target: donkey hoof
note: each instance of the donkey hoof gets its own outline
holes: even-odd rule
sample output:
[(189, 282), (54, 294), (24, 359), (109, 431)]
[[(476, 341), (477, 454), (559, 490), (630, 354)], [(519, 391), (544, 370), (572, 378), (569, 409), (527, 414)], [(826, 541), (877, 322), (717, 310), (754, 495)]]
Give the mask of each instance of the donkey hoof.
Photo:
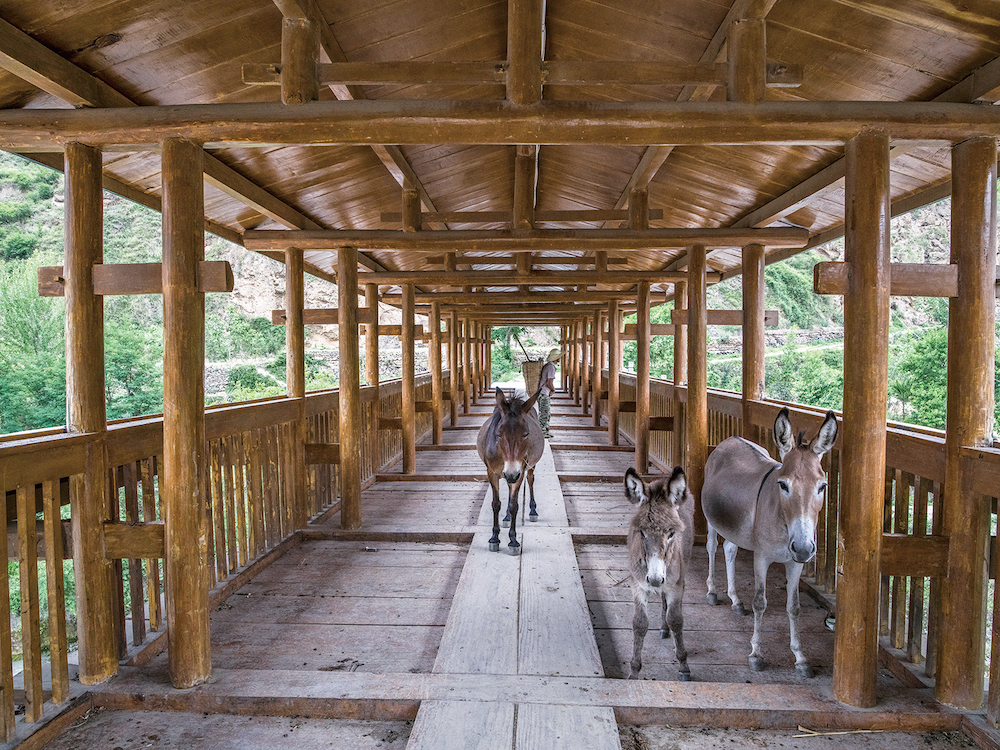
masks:
[(708, 593), (707, 598), (708, 604), (714, 606), (720, 605), (722, 603), (716, 593)]
[(529, 515), (528, 520), (532, 522), (537, 522), (538, 520), (538, 514), (534, 512), (530, 512)]
[(516, 556), (520, 555), (521, 549), (520, 544), (516, 543), (510, 543), (508, 546), (508, 551), (511, 556)]
[(509, 519), (505, 519), (501, 522), (501, 526), (504, 528), (509, 528), (510, 526), (510, 519), (508, 518)]
[(667, 628), (661, 628), (660, 631), (660, 635), (661, 639), (665, 639), (670, 637), (670, 630)]
[(489, 542), (489, 551), (494, 552), (498, 552), (499, 550), (499, 542)]
[(679, 680), (686, 682), (691, 681), (691, 676), (689, 671), (679, 671)]
[(815, 674), (813, 668), (807, 663), (802, 663), (800, 664), (796, 664), (796, 671), (800, 676), (808, 678), (813, 678)]
[(742, 616), (746, 616), (751, 613), (746, 609), (742, 603), (732, 604), (732, 610), (737, 614)]
[(749, 665), (752, 670), (757, 672), (764, 671), (765, 667), (765, 662), (762, 657), (758, 656), (749, 656)]

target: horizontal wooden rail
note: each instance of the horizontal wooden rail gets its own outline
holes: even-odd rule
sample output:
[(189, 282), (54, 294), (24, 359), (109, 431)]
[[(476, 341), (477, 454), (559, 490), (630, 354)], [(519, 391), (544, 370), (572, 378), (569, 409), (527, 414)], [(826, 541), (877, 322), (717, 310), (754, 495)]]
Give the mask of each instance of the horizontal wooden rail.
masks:
[(148, 523), (134, 525), (117, 522), (105, 522), (103, 528), (105, 557), (109, 559), (142, 558), (147, 559), (164, 557), (164, 526), (162, 520)]
[[(339, 315), (339, 308), (314, 308), (303, 310), (303, 325), (312, 325), (325, 324), (330, 325), (338, 325)], [(374, 320), (371, 308), (357, 308), (358, 324), (370, 324)], [(276, 309), (271, 312), (272, 325), (285, 325), (287, 321), (285, 309)]]
[[(114, 295), (162, 294), (162, 263), (142, 263), (138, 264), (98, 264), (93, 267), (94, 294), (107, 296)], [(231, 292), (234, 287), (234, 277), (229, 261), (200, 261), (198, 269), (198, 291), (203, 292)], [(38, 268), (38, 296), (48, 297), (65, 296), (65, 279), (62, 265)]]

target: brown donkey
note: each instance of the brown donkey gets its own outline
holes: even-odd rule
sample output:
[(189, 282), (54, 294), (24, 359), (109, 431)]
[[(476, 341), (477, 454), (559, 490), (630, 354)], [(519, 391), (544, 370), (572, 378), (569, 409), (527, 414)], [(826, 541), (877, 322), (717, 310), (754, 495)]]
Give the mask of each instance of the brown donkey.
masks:
[(679, 663), (679, 677), (683, 682), (691, 679), (683, 639), (683, 615), (682, 608), (686, 569), (692, 553), (694, 501), (687, 487), (685, 473), (677, 466), (671, 476), (645, 483), (632, 467), (625, 474), (625, 493), (630, 502), (639, 506), (630, 524), (628, 534), (628, 557), (633, 597), (633, 649), (629, 678), (637, 678), (642, 665), (641, 657), (644, 639), (648, 629), (647, 601), (650, 593), (659, 592), (662, 605), (662, 621), (661, 638), (673, 637), (676, 657)]
[(706, 462), (704, 486), (701, 495), (702, 506), (708, 522), (708, 602), (719, 605), (714, 582), (715, 556), (718, 544), (716, 532), (723, 537), (729, 593), (733, 610), (743, 615), (747, 613), (735, 590), (735, 560), (739, 547), (753, 552), (755, 589), (753, 601), (754, 625), (749, 662), (751, 669), (759, 672), (765, 666), (760, 647), (761, 625), (767, 603), (765, 589), (767, 571), (773, 561), (785, 564), (787, 588), (787, 611), (790, 628), (790, 646), (795, 658), (796, 671), (809, 678), (814, 674), (800, 646), (798, 622), (800, 608), (798, 586), (803, 565), (815, 556), (817, 519), (824, 502), (827, 482), (820, 458), (833, 447), (838, 431), (836, 416), (829, 411), (814, 440), (806, 441), (802, 432), (794, 442), (787, 407), (778, 414), (774, 426), (774, 437), (781, 461), (774, 461), (762, 447), (739, 437), (730, 437), (720, 443)]
[(482, 426), (477, 437), (477, 450), (487, 469), (493, 497), (493, 534), (489, 541), (489, 551), (499, 551), (499, 510), (501, 505), (499, 494), (499, 476), (503, 476), (508, 486), (508, 513), (504, 521), (510, 523), (508, 551), (512, 555), (520, 554), (520, 546), (516, 538), (516, 526), (518, 507), (518, 494), (526, 475), (530, 496), (530, 521), (537, 521), (537, 516), (533, 489), (534, 469), (544, 450), (544, 439), (539, 422), (532, 409), (541, 390), (525, 401), (517, 397), (507, 400), (502, 390), (496, 388), (496, 406), (493, 414)]

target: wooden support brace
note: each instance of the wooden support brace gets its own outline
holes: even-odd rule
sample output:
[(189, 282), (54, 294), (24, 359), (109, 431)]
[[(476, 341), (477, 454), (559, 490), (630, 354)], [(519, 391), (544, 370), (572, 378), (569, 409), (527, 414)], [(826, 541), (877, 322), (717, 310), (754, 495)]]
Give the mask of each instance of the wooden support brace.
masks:
[[(139, 264), (98, 264), (93, 267), (94, 281), (94, 293), (102, 296), (144, 294), (162, 294), (162, 263), (144, 263)], [(234, 276), (229, 261), (199, 261), (198, 291), (203, 293), (214, 292), (231, 292), (234, 287)], [(38, 268), (38, 296), (49, 297), (65, 296), (65, 279), (63, 265)]]
[(398, 417), (393, 418), (387, 417), (379, 417), (379, 430), (402, 430), (402, 420)]
[(670, 416), (650, 416), (648, 420), (649, 430), (663, 431), (672, 432), (674, 429), (674, 417)]
[[(396, 336), (402, 336), (402, 326), (397, 324), (398, 325), (379, 325), (379, 335)], [(414, 338), (422, 338), (424, 335), (423, 326), (419, 324), (413, 325)]]
[[(316, 308), (303, 310), (303, 325), (338, 325), (338, 308)], [(287, 321), (285, 309), (278, 309), (271, 312), (273, 325), (285, 325)], [(358, 318), (359, 324), (366, 325), (371, 324), (371, 308), (358, 308)]]
[(636, 413), (636, 403), (633, 399), (633, 401), (621, 401), (619, 404), (619, 413)]
[(321, 464), (338, 464), (340, 461), (340, 447), (338, 443), (307, 443), (305, 446), (305, 462), (308, 465)]
[(430, 413), (433, 412), (433, 401), (417, 401), (413, 403), (415, 407), (415, 412), (419, 413), (424, 412)]
[[(675, 324), (650, 324), (650, 331), (651, 335), (674, 335), (675, 331)], [(627, 324), (624, 328), (623, 338), (629, 340), (633, 340), (637, 333), (637, 324)]]
[(880, 571), (883, 576), (940, 577), (947, 574), (949, 539), (944, 536), (914, 536), (903, 534), (883, 534), (880, 564)]
[(164, 557), (164, 525), (161, 520), (148, 523), (135, 525), (117, 522), (107, 522), (103, 523), (104, 553), (107, 559), (148, 559)]
[[(935, 297), (956, 297), (958, 293), (958, 266), (954, 264), (890, 264), (890, 296)], [(819, 262), (814, 267), (814, 290), (816, 294), (845, 295), (848, 285), (848, 267), (846, 263), (834, 262)]]
[[(707, 325), (743, 326), (743, 310), (707, 310)], [(670, 312), (673, 324), (688, 325), (688, 311), (684, 309), (675, 309)], [(764, 321), (766, 327), (775, 327), (779, 325), (779, 312), (775, 310), (765, 311)]]

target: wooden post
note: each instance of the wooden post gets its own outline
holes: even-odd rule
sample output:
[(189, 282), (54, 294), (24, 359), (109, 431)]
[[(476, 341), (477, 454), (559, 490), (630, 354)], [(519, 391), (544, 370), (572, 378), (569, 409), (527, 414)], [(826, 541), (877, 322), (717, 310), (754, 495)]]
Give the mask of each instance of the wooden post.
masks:
[(889, 299), (889, 141), (885, 131), (866, 130), (847, 143), (846, 153), (845, 260), (849, 267), (848, 288), (844, 303), (845, 333), (844, 360), (844, 418), (842, 428), (842, 484), (838, 541), (839, 574), (837, 584), (838, 604), (833, 677), (834, 697), (847, 704), (862, 707), (874, 706), (877, 664), (880, 566), (886, 439)]
[[(377, 392), (379, 384), (379, 349), (378, 326), (378, 288), (376, 284), (365, 284), (365, 291), (366, 306), (370, 312), (371, 322), (366, 325), (365, 339), (366, 343), (366, 381), (369, 386), (374, 386)], [(376, 420), (379, 415), (375, 414)], [(374, 403), (378, 403), (377, 398)]]
[(582, 402), (582, 410), (584, 415), (587, 415), (590, 407), (591, 384), (593, 380), (591, 358), (591, 348), (589, 344), (592, 339), (588, 334), (589, 322), (585, 317), (581, 322), (582, 339), (581, 350), (582, 359), (581, 364), (582, 377), (581, 378)]
[(766, 66), (765, 27), (764, 20), (760, 18), (736, 20), (730, 24), (727, 40), (729, 70), (728, 75), (727, 100), (752, 104), (763, 102), (766, 97)]
[(610, 445), (619, 445), (619, 404), (620, 400), (619, 381), (620, 359), (620, 338), (619, 303), (616, 299), (609, 303), (609, 312), (608, 316), (609, 324), (609, 351), (608, 420), (608, 436)]
[(461, 357), (463, 404), (463, 414), (470, 413), (471, 401), (472, 375), (471, 370), (471, 320), (467, 318), (462, 321), (461, 334), (462, 338)]
[(357, 250), (353, 248), (339, 248), (338, 253), (338, 296), (339, 352), (340, 356), (339, 369), (339, 422), (341, 497), (341, 528), (346, 529), (356, 529), (361, 527), (361, 444), (361, 418), (359, 358), (358, 336), (351, 334), (357, 331), (358, 321), (357, 274)]
[[(528, 146), (518, 145), (516, 149), (514, 182), (513, 221), (513, 229), (532, 229), (534, 224), (536, 167), (537, 163), (537, 151), (535, 146)], [(530, 267), (530, 254), (527, 254), (527, 261)]]
[(560, 355), (560, 376), (561, 390), (568, 391), (569, 377), (568, 379), (569, 363), (568, 353), (569, 349), (568, 339), (569, 335), (569, 327), (564, 324), (561, 328)]
[(481, 324), (477, 322), (472, 322), (473, 343), (472, 347), (473, 361), (473, 384), (472, 401), (474, 405), (478, 403), (478, 399), (481, 392), (482, 384), (482, 363)]
[(943, 530), (949, 540), (948, 573), (944, 578), (941, 618), (944, 623), (939, 644), (937, 695), (942, 702), (970, 711), (981, 708), (984, 671), (984, 634), (986, 627), (986, 588), (989, 578), (990, 505), (967, 487), (967, 476), (959, 451), (966, 446), (993, 446), (995, 315), (997, 146), (995, 139), (977, 138), (956, 145), (952, 152), (952, 198), (951, 261), (959, 268), (959, 295), (950, 299), (948, 338), (948, 371)]
[(160, 486), (165, 528), (166, 617), (168, 633), (168, 656), (171, 681), (176, 688), (188, 688), (206, 681), (212, 672), (208, 597), (209, 577), (206, 523), (210, 513), (205, 478), (204, 361), (205, 337), (204, 293), (198, 291), (198, 263), (204, 259), (203, 149), (196, 143), (181, 139), (167, 139), (162, 144), (162, 186), (164, 349), (163, 475)]
[(452, 427), (457, 426), (458, 422), (458, 400), (461, 386), (458, 371), (458, 317), (456, 312), (452, 312), (449, 321), (449, 348), (448, 352), (450, 376), (450, 423)]
[(319, 60), (319, 28), (307, 18), (283, 18), (281, 54), (282, 61), (280, 78), (282, 102), (287, 105), (300, 105), (317, 99), (319, 82), (318, 68)]
[(707, 524), (702, 511), (700, 494), (704, 480), (705, 463), (707, 459), (708, 439), (707, 378), (707, 254), (704, 245), (694, 245), (689, 253), (688, 324), (688, 397), (686, 411), (686, 469), (688, 485), (696, 501), (695, 534), (703, 537), (707, 532)]
[(294, 430), (293, 453), (290, 470), (293, 474), (291, 484), (294, 488), (295, 496), (292, 500), (293, 517), (292, 524), (295, 529), (306, 527), (308, 516), (305, 459), (305, 446), (307, 435), (307, 423), (305, 407), (305, 334), (303, 321), (304, 299), (304, 265), (303, 252), (298, 249), (289, 249), (285, 254), (286, 290), (286, 385), (288, 396), (299, 400), (298, 409), (299, 414)]
[(601, 422), (601, 412), (600, 408), (602, 387), (602, 376), (603, 328), (600, 309), (595, 309), (593, 316), (593, 375), (592, 386), (593, 418), (593, 426), (599, 427)]
[[(674, 345), (673, 379), (676, 386), (688, 383), (687, 369), (688, 329), (687, 324), (675, 324)], [(674, 286), (674, 309), (687, 309), (687, 296), (688, 282), (677, 282)]]
[(487, 397), (492, 389), (492, 348), (493, 344), (492, 333), (492, 326), (487, 326), (485, 332), (486, 345), (485, 356), (485, 368), (484, 389)]
[(581, 351), (584, 332), (582, 323), (578, 320), (574, 324), (573, 359), (574, 389), (574, 401), (576, 406), (581, 406), (582, 381), (583, 375), (582, 358)]
[(531, 104), (540, 100), (542, 93), (542, 42), (545, 5), (544, 0), (508, 0), (508, 21), (507, 36), (509, 69), (507, 79), (507, 99), (516, 104)]
[(402, 192), (402, 217), (403, 231), (407, 233), (417, 232), (421, 230), (422, 225), (420, 200), (419, 193), (407, 179)]
[(443, 405), (441, 339), (440, 326), (441, 322), (440, 303), (434, 300), (431, 304), (431, 311), (429, 323), (431, 333), (429, 353), (429, 365), (432, 381), (432, 443), (439, 446), (443, 442), (442, 433)]
[(743, 248), (743, 350), (742, 407), (743, 437), (754, 442), (758, 441), (758, 431), (750, 419), (750, 402), (763, 399), (764, 393), (765, 369), (765, 330), (764, 326), (765, 306), (765, 251), (762, 245), (752, 244)]
[(416, 441), (415, 428), (416, 423), (415, 400), (414, 303), (414, 289), (412, 283), (401, 286), (403, 300), (402, 307), (401, 343), (402, 365), (402, 410), (401, 415), (403, 452), (402, 459), (402, 473), (413, 475), (416, 471)]
[(640, 282), (638, 286), (637, 307), (637, 341), (635, 443), (635, 469), (643, 475), (648, 471), (649, 416), (650, 406), (650, 385), (649, 381), (651, 332), (650, 325), (650, 282)]
[[(70, 143), (65, 148), (65, 303), (67, 414), (67, 432), (106, 434), (103, 298), (93, 293), (93, 265), (103, 262), (103, 217), (102, 162), (100, 150), (78, 143)], [(86, 472), (70, 477), (73, 555), (77, 597), (79, 652), (79, 679), (85, 685), (99, 684), (117, 673), (118, 663), (113, 614), (112, 565), (103, 555), (102, 524), (108, 519), (107, 460), (104, 440), (97, 440), (88, 447)]]

